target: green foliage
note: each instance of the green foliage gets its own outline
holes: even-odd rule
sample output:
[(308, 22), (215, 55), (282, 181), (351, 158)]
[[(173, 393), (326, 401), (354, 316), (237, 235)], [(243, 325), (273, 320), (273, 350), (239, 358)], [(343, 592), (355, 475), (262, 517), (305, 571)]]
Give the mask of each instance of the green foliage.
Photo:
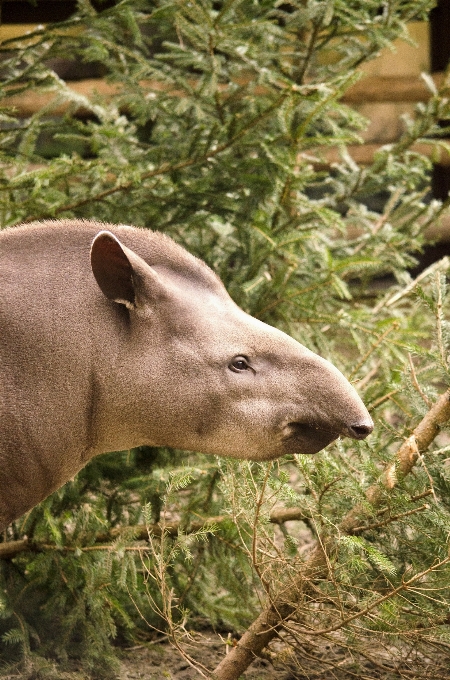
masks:
[[(412, 148), (418, 140), (442, 146), (440, 120), (450, 119), (448, 99), (433, 92), (396, 143), (381, 148), (368, 166), (357, 166), (346, 147), (358, 141), (367, 121), (342, 102), (343, 93), (358, 79), (357, 67), (406, 31), (406, 22), (427, 17), (433, 1), (292, 0), (289, 4), (267, 0), (124, 0), (102, 11), (82, 0), (72, 19), (5, 42), (0, 117), (0, 219), (3, 227), (43, 218), (78, 217), (133, 224), (163, 231), (213, 266), (236, 301), (250, 313), (291, 333), (301, 342), (333, 361), (359, 388), (378, 423), (368, 442), (339, 441), (312, 459), (302, 455), (260, 465), (143, 448), (99, 457), (63, 488), (7, 530), (3, 540), (29, 538), (29, 550), (0, 563), (0, 656), (6, 660), (27, 658), (35, 652), (65, 662), (69, 657), (82, 659), (86, 667), (111, 675), (114, 669), (113, 643), (145, 636), (150, 626), (167, 629), (175, 640), (187, 634), (187, 623), (242, 631), (268, 597), (298, 587), (297, 579), (314, 544), (336, 534), (340, 520), (358, 503), (365, 507), (365, 525), (357, 535), (340, 535), (329, 561), (331, 578), (319, 581), (314, 602), (305, 596), (297, 613), (302, 629), (340, 630), (334, 641), (356, 657), (367, 630), (405, 654), (415, 644), (427, 655), (427, 641), (447, 655), (450, 576), (447, 539), (450, 528), (448, 438), (444, 432), (411, 476), (399, 480), (381, 508), (371, 507), (364, 493), (449, 381), (449, 337), (446, 259), (413, 281), (410, 273), (423, 242), (423, 231), (449, 206), (428, 199), (430, 160)], [(79, 96), (46, 65), (59, 56), (101, 63), (118, 92), (112, 99)], [(11, 87), (15, 94), (45, 91), (55, 97), (36, 113), (20, 119), (10, 105)], [(303, 521), (279, 527), (270, 522), (270, 512), (281, 505), (300, 509)], [(161, 519), (162, 537), (151, 531), (147, 542), (136, 527)], [(328, 166), (326, 152), (337, 148), (340, 160)], [(392, 591), (424, 571), (426, 575), (397, 592)], [(210, 516), (219, 520), (200, 528), (195, 523)], [(375, 284), (383, 277), (391, 282), (388, 289)], [(179, 521), (175, 538), (167, 527)]]

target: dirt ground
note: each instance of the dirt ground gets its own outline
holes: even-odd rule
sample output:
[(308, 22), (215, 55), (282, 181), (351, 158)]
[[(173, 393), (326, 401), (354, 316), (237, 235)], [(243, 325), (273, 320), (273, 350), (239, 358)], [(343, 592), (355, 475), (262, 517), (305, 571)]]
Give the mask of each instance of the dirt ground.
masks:
[[(257, 659), (238, 680), (397, 680), (401, 678), (419, 680), (450, 680), (450, 667), (446, 661), (433, 663), (419, 655), (399, 663), (395, 661), (386, 648), (373, 649), (368, 639), (368, 649), (371, 653), (369, 658), (352, 659), (343, 649), (335, 645), (324, 644), (318, 655), (316, 650), (315, 658), (305, 650), (301, 657), (297, 656), (291, 647), (275, 642), (277, 660), (275, 667), (270, 660)], [(120, 680), (199, 680), (202, 676), (169, 644), (163, 642), (127, 650), (122, 657)], [(191, 648), (188, 652), (210, 671), (216, 667), (226, 652), (226, 645), (215, 632), (201, 637), (201, 646)], [(205, 673), (204, 677), (210, 677)]]
[[(374, 660), (360, 659), (359, 663), (352, 663), (348, 656), (332, 647), (324, 651), (321, 662), (303, 656), (298, 665), (299, 659), (286, 658), (286, 663), (278, 664), (274, 667), (270, 660), (257, 659), (238, 680), (397, 680), (401, 678), (419, 680), (450, 680), (450, 667), (445, 662), (430, 666), (422, 658), (419, 663), (409, 662), (397, 665), (380, 650), (374, 654)], [(202, 676), (183, 659), (177, 651), (166, 642), (145, 647), (128, 650), (124, 655), (121, 664), (121, 680), (199, 680)], [(203, 640), (203, 645), (190, 653), (211, 671), (216, 667), (225, 654), (226, 646), (213, 632), (210, 637)]]
[[(112, 672), (110, 680), (200, 680), (202, 676), (166, 639), (148, 643), (119, 651), (120, 664), (117, 674)], [(30, 658), (28, 663), (16, 666), (2, 665), (0, 658), (0, 680), (94, 680), (75, 664), (71, 665), (72, 670), (61, 671), (55, 663), (39, 658)], [(197, 638), (197, 643), (189, 650), (189, 654), (204, 667), (211, 671), (218, 665), (226, 652), (227, 646), (219, 636), (212, 632)], [(270, 662), (262, 659), (255, 661), (249, 669), (241, 676), (242, 680), (291, 680), (292, 675), (275, 671)], [(208, 677), (206, 671), (203, 677)], [(104, 677), (109, 677), (107, 672)]]
[[(275, 667), (269, 659), (257, 659), (238, 680), (401, 680), (450, 680), (449, 656), (432, 659), (419, 654), (396, 662), (387, 648), (374, 648), (368, 641), (366, 658), (352, 659), (340, 646), (324, 644), (313, 656), (307, 648), (299, 657), (283, 644), (275, 642), (277, 661)], [(157, 640), (121, 650), (118, 672), (103, 675), (103, 680), (199, 680), (203, 676), (166, 640)], [(3, 668), (0, 661), (0, 680), (93, 680), (90, 675), (75, 667), (70, 671), (62, 671), (53, 663), (42, 660), (37, 663), (30, 662), (28, 668)], [(196, 644), (189, 648), (189, 654), (205, 668), (204, 677), (210, 677), (208, 671), (212, 671), (219, 663), (226, 653), (227, 646), (223, 638), (212, 631), (196, 637)]]
[[(183, 658), (177, 650), (165, 641), (123, 651), (121, 665), (121, 680), (198, 680), (202, 677), (199, 672), (190, 666), (189, 662)], [(211, 633), (202, 636), (201, 645), (189, 649), (190, 655), (211, 671), (216, 667), (226, 653), (227, 646), (218, 635)], [(261, 659), (255, 661), (249, 669), (242, 675), (242, 680), (284, 680), (290, 680), (291, 675), (275, 670), (269, 661)]]

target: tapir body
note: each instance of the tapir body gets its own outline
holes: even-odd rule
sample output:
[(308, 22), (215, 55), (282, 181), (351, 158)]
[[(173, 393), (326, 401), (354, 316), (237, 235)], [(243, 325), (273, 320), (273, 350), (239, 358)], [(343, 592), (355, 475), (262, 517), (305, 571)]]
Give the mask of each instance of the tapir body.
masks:
[(0, 235), (0, 530), (74, 476), (96, 454), (143, 445), (162, 445), (245, 459), (269, 460), (287, 453), (315, 453), (342, 434), (361, 440), (373, 429), (372, 420), (354, 389), (333, 365), (316, 355), (285, 334), (246, 314), (232, 301), (219, 279), (206, 265), (162, 234), (131, 227), (72, 220), (43, 222), (4, 230)]

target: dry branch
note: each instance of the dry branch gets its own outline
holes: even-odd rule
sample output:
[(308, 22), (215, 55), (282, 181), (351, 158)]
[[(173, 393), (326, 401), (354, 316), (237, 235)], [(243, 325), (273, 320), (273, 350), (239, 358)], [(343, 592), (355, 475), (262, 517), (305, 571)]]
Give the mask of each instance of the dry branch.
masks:
[[(427, 413), (408, 439), (399, 448), (393, 460), (386, 468), (378, 481), (367, 490), (366, 498), (374, 507), (381, 503), (386, 493), (396, 485), (398, 479), (410, 473), (419, 458), (432, 442), (440, 430), (440, 426), (450, 419), (450, 390), (447, 390), (438, 400)], [(231, 649), (214, 671), (213, 676), (216, 680), (237, 680), (241, 675), (274, 637), (284, 621), (290, 618), (296, 609), (295, 596), (291, 595), (290, 601), (286, 601), (284, 597), (272, 601), (247, 630), (235, 647)], [(307, 582), (319, 577), (326, 577), (328, 569), (327, 564), (327, 554), (333, 551), (336, 541), (331, 536), (325, 543), (317, 544), (291, 591), (295, 593), (304, 593)], [(361, 503), (351, 510), (343, 519), (338, 528), (338, 534), (351, 534), (360, 527), (367, 515), (366, 505)]]
[[(95, 545), (88, 545), (89, 550), (102, 548), (100, 544), (111, 543), (121, 538), (128, 539), (132, 541), (141, 541), (148, 540), (149, 532), (157, 537), (161, 537), (162, 529), (161, 524), (151, 524), (149, 525), (142, 524), (132, 526), (116, 527), (107, 532), (101, 533), (96, 535), (94, 541)], [(72, 546), (57, 548), (56, 546), (43, 543), (30, 541), (26, 538), (21, 540), (6, 542), (0, 544), (0, 559), (11, 559), (20, 553), (27, 550), (38, 551), (52, 549), (71, 550), (76, 549)], [(211, 517), (204, 520), (190, 523), (188, 528), (182, 527), (182, 523), (178, 521), (165, 524), (164, 529), (168, 536), (176, 537), (181, 527), (188, 533), (192, 533), (213, 524), (219, 524), (227, 519), (226, 515), (225, 516)]]

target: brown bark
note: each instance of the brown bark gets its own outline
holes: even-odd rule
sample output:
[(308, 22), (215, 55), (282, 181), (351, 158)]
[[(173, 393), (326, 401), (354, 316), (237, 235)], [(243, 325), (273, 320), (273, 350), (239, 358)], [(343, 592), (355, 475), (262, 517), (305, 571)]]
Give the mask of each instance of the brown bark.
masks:
[[(237, 680), (277, 633), (284, 620), (288, 619), (295, 611), (297, 595), (302, 593), (310, 580), (326, 574), (327, 566), (326, 553), (332, 551), (334, 542), (331, 537), (325, 545), (317, 544), (298, 579), (288, 602), (282, 597), (267, 606), (241, 638), (235, 647), (231, 649), (214, 671), (213, 676), (214, 680)], [(366, 497), (375, 507), (381, 503), (387, 489), (391, 489), (397, 484), (397, 479), (410, 473), (422, 452), (426, 450), (438, 433), (441, 425), (450, 419), (450, 389), (438, 399), (410, 436), (399, 448), (393, 460), (386, 468), (378, 481), (367, 490)], [(365, 507), (361, 504), (352, 509), (343, 519), (339, 526), (339, 533), (351, 534), (355, 528), (359, 528), (366, 515)]]
[(278, 524), (282, 524), (287, 521), (300, 520), (310, 517), (305, 511), (297, 507), (285, 508), (281, 507), (277, 507), (272, 510), (270, 517), (270, 522)]

